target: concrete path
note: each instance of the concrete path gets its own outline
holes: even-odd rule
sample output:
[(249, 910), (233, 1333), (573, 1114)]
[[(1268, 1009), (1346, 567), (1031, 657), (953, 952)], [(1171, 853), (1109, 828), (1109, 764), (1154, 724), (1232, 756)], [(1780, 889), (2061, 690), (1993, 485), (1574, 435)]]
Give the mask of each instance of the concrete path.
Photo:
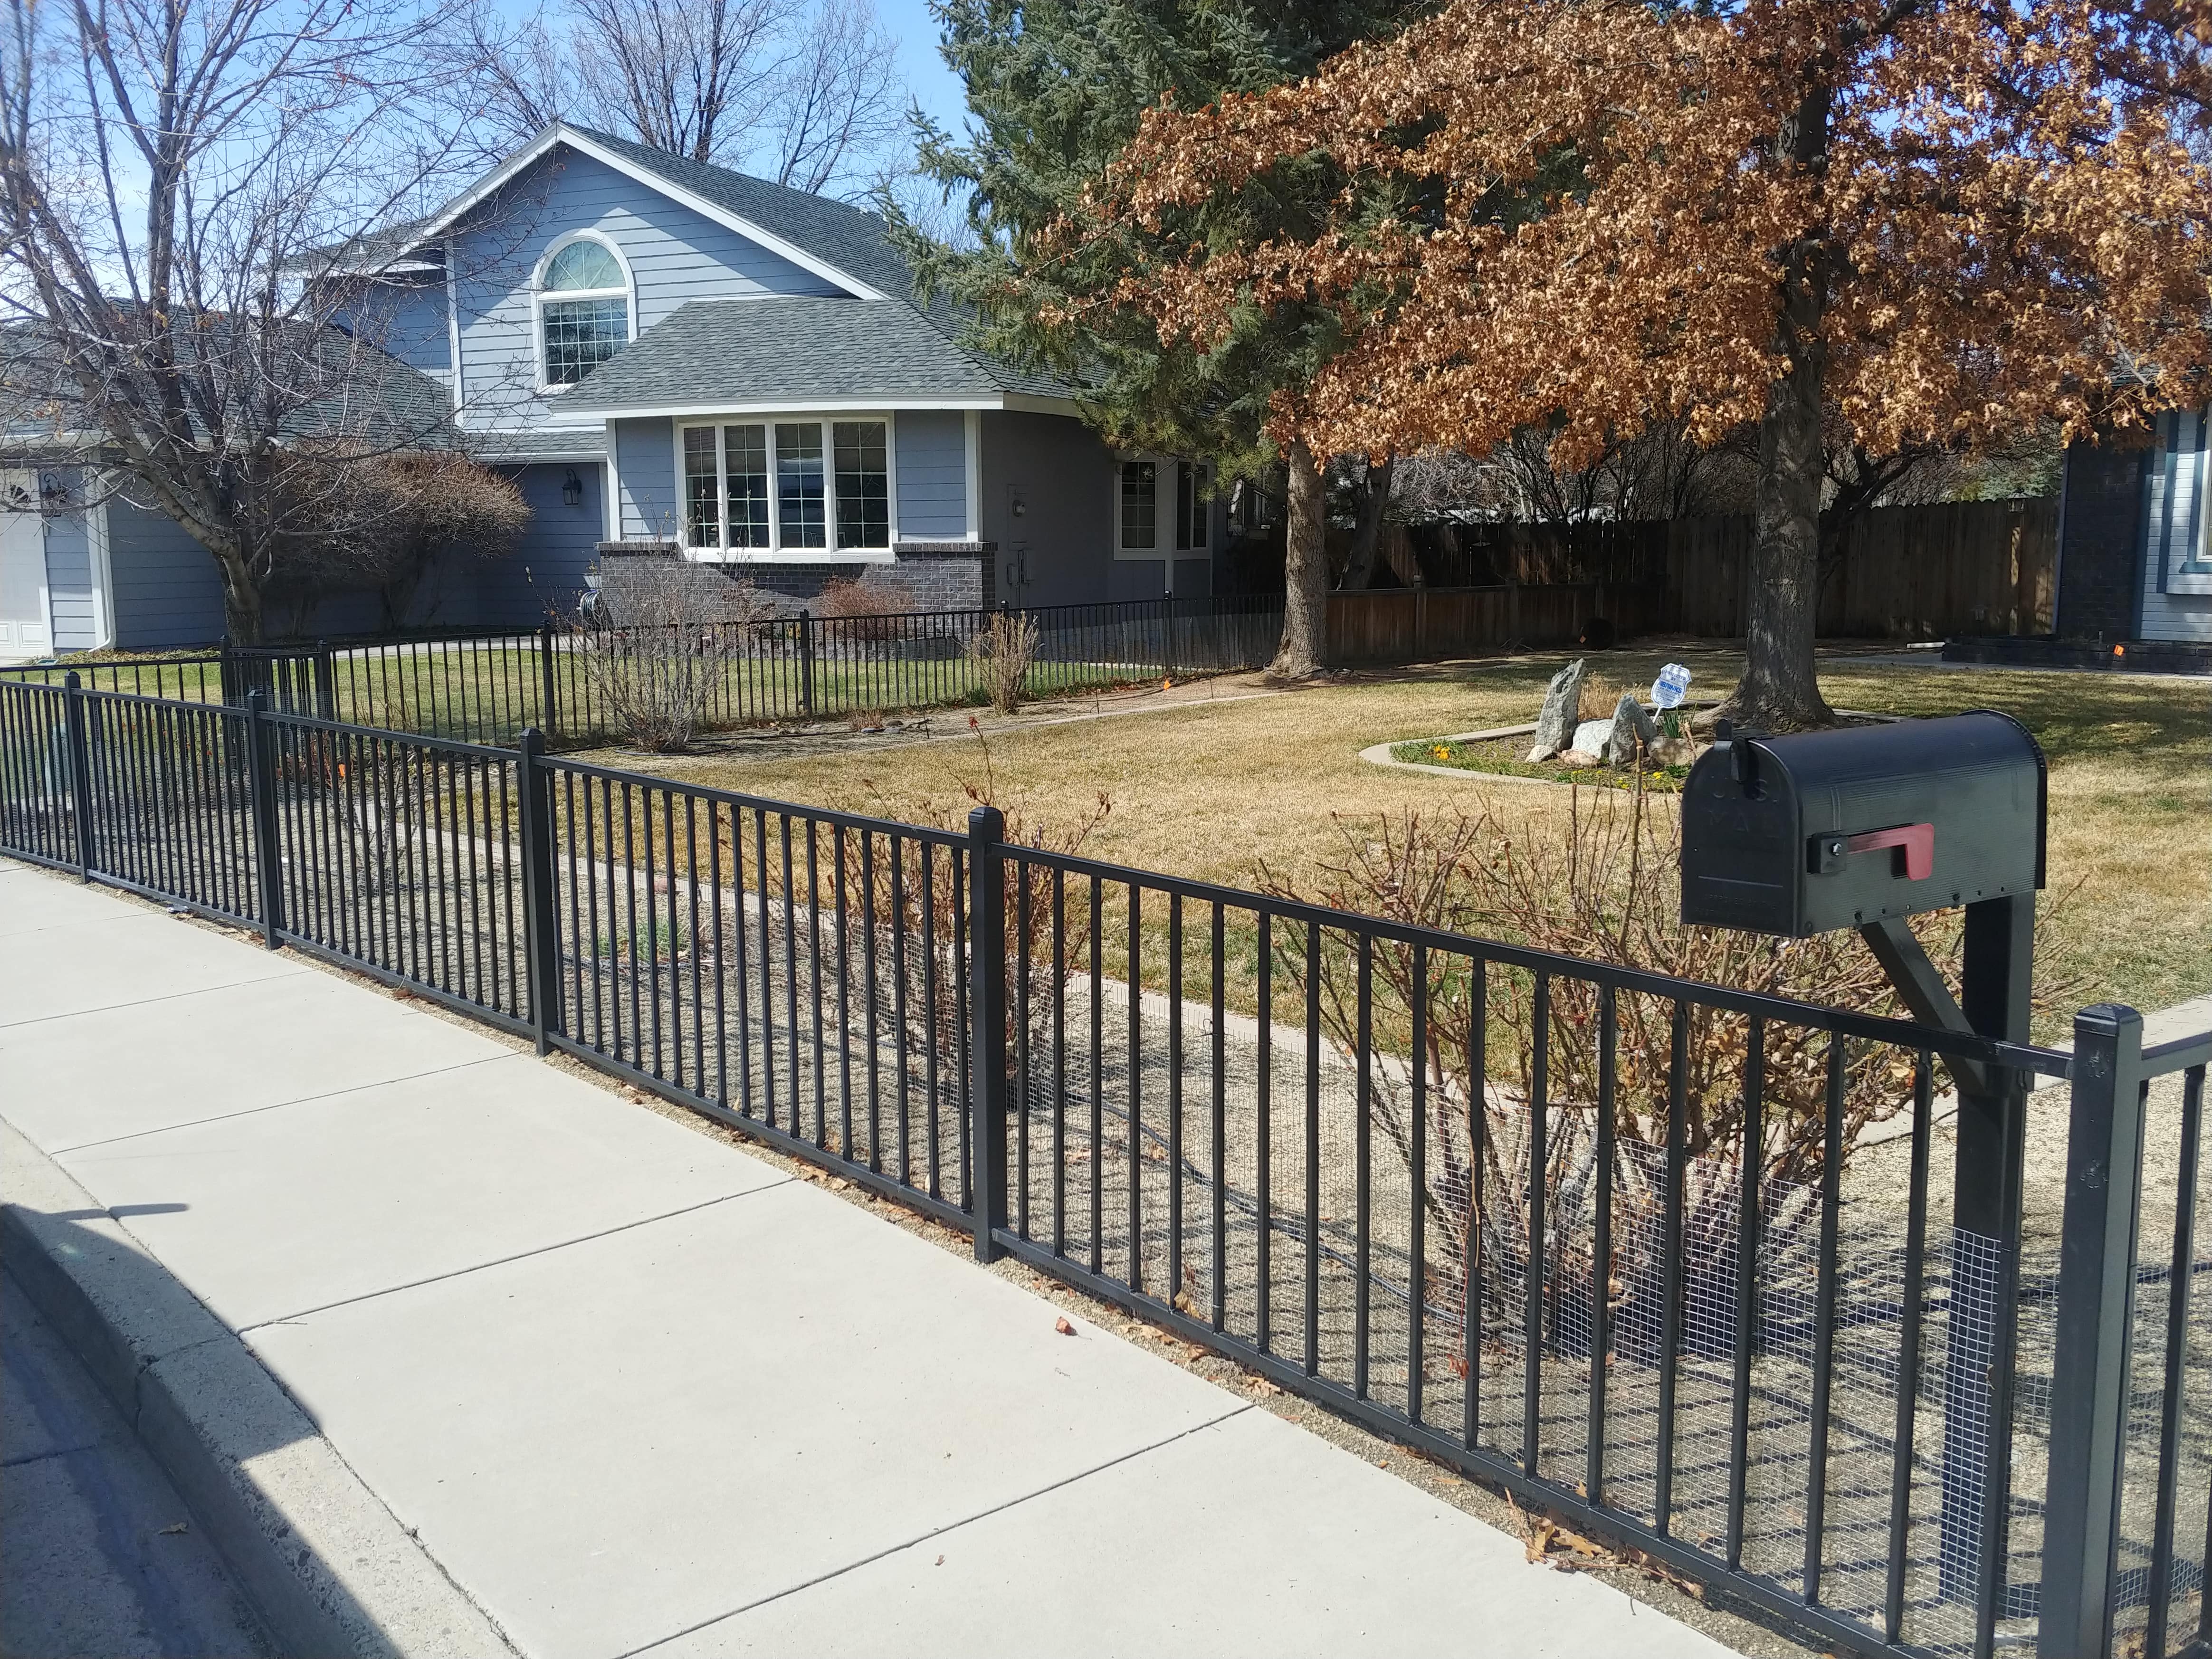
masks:
[(1596, 1580), (1528, 1566), (1520, 1542), (1082, 1319), (1073, 1339), (1055, 1333), (1058, 1307), (726, 1144), (374, 990), (43, 872), (0, 866), (0, 1115), (30, 1145), (0, 1176), (15, 1202), (40, 1188), (20, 1167), (48, 1161), (92, 1196), (92, 1216), (175, 1275), (299, 1402), (349, 1469), (520, 1652), (550, 1659), (764, 1653), (1389, 1654), (1711, 1656), (1727, 1650)]
[(107, 1659), (162, 1659), (162, 1656), (200, 1656), (206, 1659), (260, 1659), (276, 1651), (172, 1485), (70, 1351), (27, 1302), (13, 1279), (0, 1274), (0, 1652), (19, 1659), (94, 1654)]

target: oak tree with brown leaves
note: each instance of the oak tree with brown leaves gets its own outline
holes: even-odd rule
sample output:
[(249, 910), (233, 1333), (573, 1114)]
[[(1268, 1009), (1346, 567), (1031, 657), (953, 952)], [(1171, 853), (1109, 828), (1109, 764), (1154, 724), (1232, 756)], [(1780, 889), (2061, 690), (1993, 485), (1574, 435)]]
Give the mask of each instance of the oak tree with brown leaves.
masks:
[(2142, 428), (2159, 407), (2201, 400), (2212, 352), (2212, 0), (2048, 0), (1996, 6), (1941, 0), (1760, 0), (1686, 10), (1632, 0), (1459, 0), (1394, 39), (1355, 46), (1300, 82), (1188, 111), (1164, 102), (1054, 235), (1072, 250), (1133, 228), (1169, 241), (1210, 202), (1287, 167), (1336, 169), (1338, 211), (1312, 234), (1226, 246), (1191, 238), (1181, 259), (1134, 274), (1105, 302), (1142, 309), (1167, 339), (1218, 340), (1256, 307), (1334, 306), (1344, 344), (1317, 372), (1274, 393), (1268, 432), (1291, 453), (1486, 451), (1522, 428), (1550, 423), (1567, 465), (1656, 421), (1678, 421), (1700, 442), (1755, 424), (1758, 476), (1746, 673), (1729, 712), (1770, 728), (1828, 721), (1813, 664), (1825, 406), (1869, 456), (1930, 444), (1967, 452), (2048, 422), (2069, 436)]

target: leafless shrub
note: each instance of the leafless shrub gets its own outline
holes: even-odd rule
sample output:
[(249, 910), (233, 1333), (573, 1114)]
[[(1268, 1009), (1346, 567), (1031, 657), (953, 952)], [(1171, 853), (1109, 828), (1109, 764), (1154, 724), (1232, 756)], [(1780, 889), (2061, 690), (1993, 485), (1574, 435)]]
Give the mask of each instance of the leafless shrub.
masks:
[(1039, 644), (1039, 629), (1033, 617), (1001, 611), (993, 614), (987, 625), (970, 639), (966, 651), (995, 712), (1009, 715), (1019, 708)]
[[(1413, 926), (1514, 943), (1590, 961), (1880, 1016), (1907, 1017), (1873, 955), (1849, 933), (1795, 940), (1681, 924), (1679, 916), (1679, 821), (1650, 810), (1640, 790), (1576, 792), (1565, 823), (1538, 811), (1403, 817), (1345, 832), (1345, 859), (1310, 896), (1270, 877), (1266, 890)], [(1372, 1019), (1379, 1046), (1395, 1043), (1406, 1060), (1375, 1067), (1374, 1124), (1411, 1166), (1413, 1081), (1417, 1067), (1425, 1085), (1425, 1188), (1418, 1196), (1431, 1218), (1444, 1300), (1468, 1283), (1472, 1238), (1493, 1263), (1545, 1261), (1556, 1273), (1589, 1248), (1604, 1001), (1595, 983), (1563, 973), (1547, 975), (1540, 994), (1533, 975), (1431, 950), (1425, 955), (1423, 1052), (1409, 1052), (1417, 966), (1413, 945), (1379, 936), (1372, 942)], [(1679, 1044), (1684, 1105), (1683, 1251), (1692, 1277), (1730, 1268), (1743, 1164), (1753, 1158), (1764, 1188), (1770, 1249), (1809, 1249), (1826, 1155), (1827, 1034), (1771, 1020), (1760, 1030), (1762, 1107), (1757, 1147), (1743, 1146), (1750, 1021), (1724, 1010), (1686, 1003)], [(1678, 1042), (1674, 999), (1623, 992), (1613, 997), (1617, 1212), (1630, 1219), (1656, 1216)], [(1859, 1042), (1847, 1048), (1840, 1142), (1847, 1161), (1863, 1129), (1910, 1105), (1913, 1055)], [(1323, 1026), (1338, 1045), (1352, 1049), (1360, 1031), (1357, 954), (1340, 939), (1316, 962)], [(1540, 1025), (1544, 1036), (1547, 1119), (1543, 1172), (1549, 1220), (1540, 1258), (1526, 1232), (1532, 1097)], [(1639, 1295), (1658, 1283), (1651, 1227), (1620, 1228), (1609, 1273)], [(1932, 957), (1955, 977), (1960, 928), (1948, 914), (1916, 924)], [(1292, 951), (1277, 966), (1291, 984), (1304, 986), (1305, 956)], [(2039, 996), (2054, 1004), (2071, 988), (2045, 973)]]
[(904, 626), (899, 619), (920, 610), (911, 584), (894, 572), (872, 568), (857, 576), (839, 578), (828, 581), (809, 608), (817, 619), (838, 623), (837, 635), (847, 640), (884, 640), (900, 636)]
[(767, 612), (766, 604), (752, 587), (677, 558), (635, 557), (609, 561), (600, 601), (605, 626), (573, 629), (574, 647), (580, 653), (595, 702), (629, 743), (657, 752), (678, 752), (689, 746), (718, 693), (726, 685), (731, 665), (747, 649), (749, 631)]

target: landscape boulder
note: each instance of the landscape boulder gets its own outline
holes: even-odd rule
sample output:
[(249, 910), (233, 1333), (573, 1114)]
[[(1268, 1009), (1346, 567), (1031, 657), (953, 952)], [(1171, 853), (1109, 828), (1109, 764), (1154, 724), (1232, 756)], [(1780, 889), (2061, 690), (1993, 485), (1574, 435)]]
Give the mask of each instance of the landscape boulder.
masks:
[(1564, 747), (1593, 757), (1600, 763), (1606, 758), (1614, 725), (1613, 719), (1581, 721), (1574, 727), (1570, 740)]
[(1646, 755), (1655, 752), (1660, 736), (1655, 723), (1632, 695), (1624, 694), (1616, 705), (1602, 752), (1608, 765), (1628, 768), (1636, 764), (1639, 745)]
[(1581, 687), (1586, 663), (1580, 658), (1565, 665), (1551, 678), (1539, 717), (1528, 759), (1531, 763), (1546, 760), (1567, 747), (1575, 734)]

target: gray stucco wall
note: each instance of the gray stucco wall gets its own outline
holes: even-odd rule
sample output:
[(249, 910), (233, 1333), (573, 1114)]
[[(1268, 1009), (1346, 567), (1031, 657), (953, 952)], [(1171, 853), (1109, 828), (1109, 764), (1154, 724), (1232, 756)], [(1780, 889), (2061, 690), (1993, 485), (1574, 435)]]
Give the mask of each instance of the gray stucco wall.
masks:
[(116, 645), (122, 649), (207, 645), (219, 641), (225, 630), (221, 582), (210, 554), (167, 516), (115, 497), (107, 504), (108, 556), (115, 611)]
[[(1158, 597), (1163, 586), (1159, 562), (1116, 562), (1111, 557), (1113, 459), (1094, 433), (1075, 417), (986, 410), (981, 416), (980, 459), (982, 538), (999, 544), (998, 598), (1030, 605), (1095, 603), (1110, 599)], [(1025, 570), (1027, 583), (1018, 588), (1008, 576)]]
[(620, 485), (618, 539), (653, 539), (676, 537), (680, 528), (680, 501), (677, 495), (673, 428), (665, 418), (609, 422), (610, 452), (614, 459)]
[(965, 416), (959, 410), (909, 410), (894, 415), (898, 535), (904, 539), (953, 539), (966, 535)]

